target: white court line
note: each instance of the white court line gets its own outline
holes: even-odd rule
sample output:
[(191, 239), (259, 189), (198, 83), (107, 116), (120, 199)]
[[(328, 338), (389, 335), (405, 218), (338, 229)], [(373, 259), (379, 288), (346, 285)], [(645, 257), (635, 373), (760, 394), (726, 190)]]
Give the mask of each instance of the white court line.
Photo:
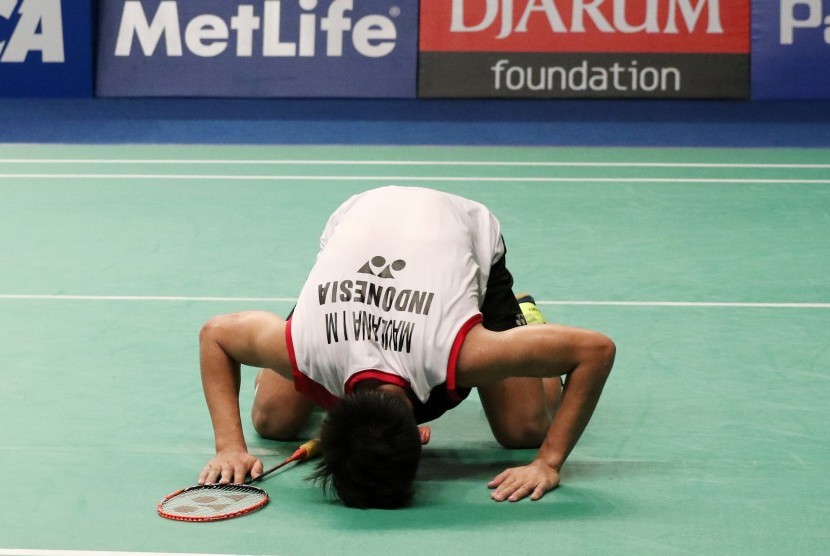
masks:
[(0, 548), (0, 556), (243, 556), (245, 555), (227, 554), (182, 553), (154, 552), (141, 552), (107, 551), (75, 550), (53, 550)]
[[(668, 307), (733, 308), (771, 308), (778, 309), (782, 308), (811, 309), (830, 309), (830, 303), (814, 302), (703, 302), (681, 301), (641, 301), (563, 300), (536, 300), (537, 305), (566, 306), (609, 306), (632, 307)], [(39, 294), (0, 294), (0, 300), (94, 301), (167, 302), (251, 302), (272, 303), (281, 302), (292, 303), (296, 302), (296, 298), (290, 297), (217, 297), (195, 296), (119, 296), (97, 295), (61, 295)]]
[(0, 175), (0, 179), (102, 179), (125, 180), (196, 180), (213, 181), (218, 180), (239, 181), (381, 181), (389, 183), (402, 182), (450, 182), (465, 181), (488, 182), (560, 183), (697, 183), (750, 184), (830, 184), (830, 179), (754, 179), (732, 178), (595, 178), (575, 177), (520, 177), (454, 176), (426, 177), (396, 176), (357, 176), (255, 175), (244, 176), (236, 175), (162, 174), (17, 174), (5, 173)]
[(818, 309), (830, 309), (830, 303), (802, 302), (692, 302), (670, 301), (537, 301), (538, 305), (581, 306), (579, 305), (594, 306), (653, 307), (701, 307), (724, 308), (795, 308)]
[(0, 300), (56, 300), (79, 301), (139, 301), (172, 302), (260, 302), (264, 303), (283, 302), (296, 302), (296, 298), (282, 297), (232, 297), (210, 296), (139, 296), (117, 295), (62, 295), (40, 294), (0, 294)]
[(309, 165), (318, 166), (322, 165), (377, 166), (477, 166), (528, 167), (621, 167), (644, 168), (725, 168), (748, 169), (830, 169), (830, 164), (766, 163), (698, 163), (628, 162), (577, 162), (555, 161), (485, 161), (389, 160), (324, 160), (302, 159), (267, 160), (223, 159), (45, 159), (23, 158), (0, 158), (0, 163), (35, 164), (143, 164), (208, 165), (234, 164), (255, 165)]

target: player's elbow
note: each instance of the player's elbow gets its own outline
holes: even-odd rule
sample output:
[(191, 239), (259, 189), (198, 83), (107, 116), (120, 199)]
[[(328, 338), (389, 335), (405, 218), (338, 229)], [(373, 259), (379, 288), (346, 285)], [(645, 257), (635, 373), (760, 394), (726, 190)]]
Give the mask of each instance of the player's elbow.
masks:
[(591, 363), (593, 368), (607, 376), (610, 372), (613, 366), (616, 355), (616, 345), (609, 337), (597, 332), (593, 332), (588, 339), (584, 348), (584, 360)]
[(199, 336), (199, 340), (202, 345), (207, 341), (208, 341), (215, 336), (215, 333), (219, 325), (219, 319), (222, 317), (213, 317), (203, 324), (200, 330)]
[(203, 325), (200, 330), (199, 337), (200, 345), (205, 345), (213, 343), (217, 343), (225, 327), (228, 315), (219, 315), (211, 318), (206, 322)]

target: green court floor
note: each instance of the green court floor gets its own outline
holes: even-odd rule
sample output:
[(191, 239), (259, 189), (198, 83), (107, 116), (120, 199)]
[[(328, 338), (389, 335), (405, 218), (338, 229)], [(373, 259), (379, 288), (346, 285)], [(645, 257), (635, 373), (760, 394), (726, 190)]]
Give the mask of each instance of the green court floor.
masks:
[[(0, 468), (4, 477), (0, 508), (0, 554), (61, 555), (82, 551), (276, 555), (601, 554), (800, 555), (827, 554), (830, 539), (830, 150), (305, 147), (93, 146), (0, 145), (0, 419)], [(436, 423), (420, 470), (415, 507), (396, 511), (359, 511), (331, 503), (305, 480), (311, 466), (291, 468), (265, 481), (273, 500), (263, 511), (224, 523), (192, 524), (161, 520), (154, 509), (162, 495), (193, 482), (213, 451), (212, 434), (199, 380), (197, 338), (200, 325), (214, 314), (254, 308), (287, 314), (315, 256), (320, 231), (330, 211), (354, 192), (391, 183), (435, 187), (487, 203), (502, 221), (517, 289), (533, 293), (550, 320), (600, 330), (617, 342), (618, 360), (594, 418), (563, 470), (562, 486), (536, 503), (496, 504), (489, 499), (486, 482), (505, 467), (530, 460), (534, 452), (501, 450), (492, 439), (476, 397)], [(283, 459), (296, 445), (259, 440), (246, 420), (249, 444), (269, 464)], [(245, 369), (242, 407), (250, 408), (254, 369)]]

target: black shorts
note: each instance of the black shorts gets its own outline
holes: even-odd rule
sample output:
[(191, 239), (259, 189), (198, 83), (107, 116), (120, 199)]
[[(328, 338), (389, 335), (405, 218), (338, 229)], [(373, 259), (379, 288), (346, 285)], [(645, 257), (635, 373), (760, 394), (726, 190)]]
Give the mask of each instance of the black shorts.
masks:
[[(496, 331), (502, 331), (526, 324), (525, 320), (513, 290), (513, 278), (506, 266), (505, 255), (493, 265), (488, 279), (487, 288), (483, 302), (480, 308), (483, 318), (483, 326), (489, 330)], [(472, 389), (464, 388), (456, 388), (455, 396), (451, 396), (444, 383), (433, 388), (426, 403), (415, 402), (414, 407), (414, 414), (418, 423), (422, 423), (436, 419), (444, 413), (460, 404), (469, 394)]]
[(486, 329), (494, 331), (502, 331), (527, 324), (513, 290), (513, 277), (506, 267), (505, 256), (503, 257), (492, 266), (487, 285), (487, 290), (481, 308), (481, 312), (483, 316), (483, 325)]

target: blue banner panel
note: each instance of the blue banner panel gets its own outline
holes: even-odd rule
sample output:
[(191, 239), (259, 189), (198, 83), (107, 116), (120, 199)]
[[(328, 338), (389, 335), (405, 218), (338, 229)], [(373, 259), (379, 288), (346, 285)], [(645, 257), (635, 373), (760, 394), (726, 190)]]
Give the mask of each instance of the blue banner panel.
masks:
[(412, 98), (416, 93), (418, 2), (398, 0), (101, 0), (99, 7), (99, 31), (96, 91), (99, 96), (278, 97), (383, 97)]
[(91, 0), (63, 0), (0, 0), (0, 97), (92, 97), (93, 76), (92, 29)]
[(752, 99), (830, 99), (830, 0), (753, 0), (752, 73)]

